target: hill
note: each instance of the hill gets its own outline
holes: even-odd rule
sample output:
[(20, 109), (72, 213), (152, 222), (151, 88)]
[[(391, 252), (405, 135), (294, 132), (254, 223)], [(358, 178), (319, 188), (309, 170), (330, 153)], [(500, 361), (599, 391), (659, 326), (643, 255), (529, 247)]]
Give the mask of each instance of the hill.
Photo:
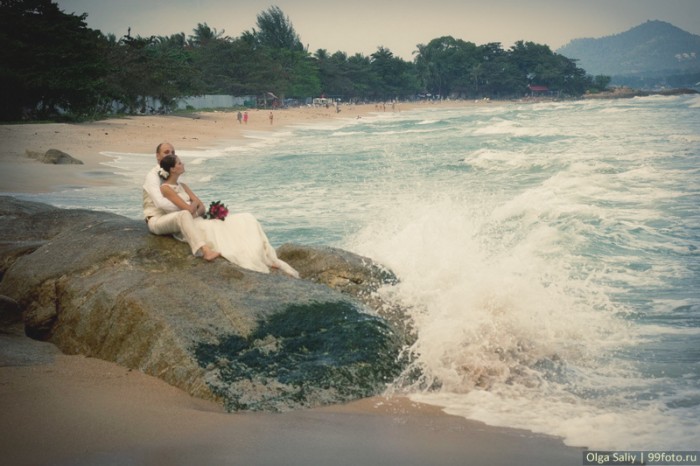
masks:
[(700, 36), (689, 33), (666, 22), (654, 20), (642, 24), (622, 33), (595, 39), (591, 38), (576, 39), (557, 50), (557, 53), (578, 61), (578, 65), (592, 75), (604, 74), (613, 77), (613, 83), (632, 79), (640, 81), (662, 83), (666, 80), (677, 81), (667, 83), (673, 85), (691, 85), (700, 80)]

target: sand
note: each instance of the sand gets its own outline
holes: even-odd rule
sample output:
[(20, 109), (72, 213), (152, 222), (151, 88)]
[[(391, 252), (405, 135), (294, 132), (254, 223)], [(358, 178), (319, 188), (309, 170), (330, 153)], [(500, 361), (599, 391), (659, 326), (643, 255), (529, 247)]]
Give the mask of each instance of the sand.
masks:
[[(465, 465), (581, 465), (581, 449), (566, 447), (559, 439), (514, 429), (496, 428), (443, 413), (439, 408), (416, 403), (403, 396), (387, 397), (379, 396), (342, 405), (284, 413), (227, 413), (215, 403), (196, 399), (156, 378), (105, 361), (61, 353), (53, 344), (34, 341), (24, 336), (20, 326), (0, 327), (0, 459), (7, 465), (120, 465), (124, 464), (173, 465), (373, 465)], [(358, 118), (380, 110), (371, 105), (346, 107), (337, 115), (333, 109), (276, 110), (271, 125), (266, 111), (251, 111), (248, 125), (238, 125), (235, 112), (207, 112), (175, 116), (139, 116), (80, 124), (46, 124), (0, 125), (0, 193), (50, 192), (63, 187), (119, 183), (119, 178), (103, 165), (109, 152), (154, 153), (158, 141), (169, 140), (179, 149), (205, 148), (233, 142), (245, 144), (246, 131), (275, 131), (286, 126), (336, 118)], [(26, 157), (25, 150), (44, 151), (50, 148), (60, 149), (83, 161), (84, 165), (46, 165)]]
[(581, 450), (566, 447), (557, 439), (520, 430), (496, 428), (442, 413), (439, 408), (412, 402), (404, 397), (387, 398), (379, 396), (342, 405), (283, 413), (225, 413), (218, 404), (194, 398), (156, 378), (99, 359), (63, 355), (52, 344), (34, 341), (22, 336), (21, 329), (15, 328), (0, 335), (0, 455), (7, 465), (224, 465), (465, 465), (581, 465)]

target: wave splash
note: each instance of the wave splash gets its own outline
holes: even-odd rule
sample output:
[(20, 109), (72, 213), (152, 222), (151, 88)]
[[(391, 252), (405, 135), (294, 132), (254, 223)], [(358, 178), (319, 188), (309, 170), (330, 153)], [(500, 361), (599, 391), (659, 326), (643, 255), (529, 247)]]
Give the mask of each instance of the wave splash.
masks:
[[(632, 393), (649, 392), (648, 382), (641, 378), (635, 363), (617, 355), (639, 344), (643, 336), (629, 320), (629, 310), (609, 298), (614, 289), (605, 283), (603, 267), (580, 259), (572, 245), (581, 243), (585, 231), (572, 233), (570, 227), (531, 222), (524, 228), (519, 215), (502, 216), (485, 198), (477, 202), (443, 196), (439, 199), (411, 199), (376, 216), (382, 220), (369, 225), (352, 239), (353, 248), (385, 264), (400, 276), (400, 284), (381, 291), (385, 297), (409, 309), (419, 337), (409, 351), (413, 362), (389, 392), (409, 393), (414, 400), (445, 406), (445, 411), (495, 425), (521, 428), (564, 437), (567, 444), (595, 448), (648, 448), (659, 443), (658, 428), (673, 428), (674, 416), (667, 416), (661, 401), (630, 399)], [(679, 431), (679, 442), (689, 441), (686, 431)]]

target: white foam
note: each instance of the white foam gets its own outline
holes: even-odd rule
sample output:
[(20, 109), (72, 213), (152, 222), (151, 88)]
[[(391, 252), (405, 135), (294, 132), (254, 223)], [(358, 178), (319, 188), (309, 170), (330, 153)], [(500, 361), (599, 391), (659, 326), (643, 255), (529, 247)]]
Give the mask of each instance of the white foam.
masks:
[(633, 410), (626, 407), (627, 403), (621, 400), (622, 408), (600, 407), (577, 403), (574, 395), (568, 400), (547, 400), (542, 397), (523, 396), (506, 389), (501, 394), (491, 391), (475, 390), (467, 394), (433, 393), (410, 395), (412, 400), (444, 407), (445, 412), (481, 421), (491, 425), (522, 428), (541, 433), (562, 437), (566, 445), (601, 450), (694, 450), (697, 446), (697, 431), (688, 428), (700, 414), (697, 409), (668, 411), (660, 402), (638, 403)]
[(544, 136), (552, 136), (560, 134), (559, 130), (553, 126), (539, 127), (528, 126), (518, 122), (496, 118), (491, 121), (489, 125), (480, 127), (474, 130), (473, 133), (477, 135), (496, 135), (503, 134), (521, 137)]
[(688, 106), (691, 108), (700, 108), (700, 96), (698, 95), (696, 95), (688, 99)]

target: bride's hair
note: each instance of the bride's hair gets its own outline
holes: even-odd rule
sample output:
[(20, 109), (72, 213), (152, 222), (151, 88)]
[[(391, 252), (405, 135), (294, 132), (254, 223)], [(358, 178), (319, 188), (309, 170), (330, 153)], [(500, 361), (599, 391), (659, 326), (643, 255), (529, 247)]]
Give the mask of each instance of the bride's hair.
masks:
[(170, 171), (177, 163), (177, 159), (176, 155), (171, 154), (166, 156), (161, 159), (160, 164), (161, 170), (159, 170), (159, 176), (164, 179), (166, 179), (169, 177)]

